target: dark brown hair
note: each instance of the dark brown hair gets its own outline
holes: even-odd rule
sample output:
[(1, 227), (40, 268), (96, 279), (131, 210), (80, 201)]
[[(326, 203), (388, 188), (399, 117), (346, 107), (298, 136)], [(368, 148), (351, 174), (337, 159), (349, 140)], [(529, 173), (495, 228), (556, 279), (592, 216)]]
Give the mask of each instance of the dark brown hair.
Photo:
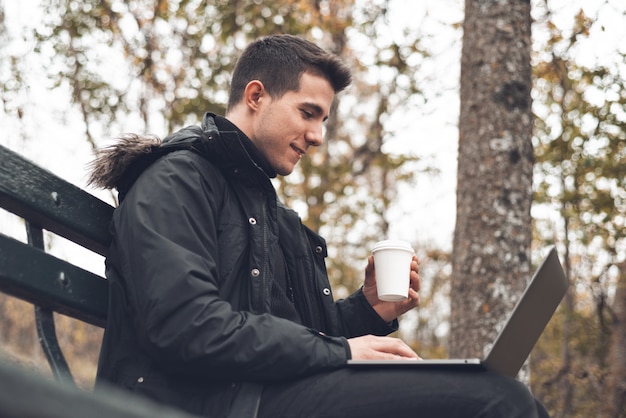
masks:
[(337, 56), (326, 51), (311, 42), (296, 36), (282, 34), (262, 38), (249, 45), (240, 56), (232, 76), (228, 106), (229, 110), (241, 101), (246, 85), (253, 80), (260, 80), (269, 94), (273, 98), (280, 98), (288, 91), (299, 91), (301, 75), (305, 72), (323, 77), (327, 79), (336, 93), (340, 92), (350, 84), (351, 80), (350, 70)]

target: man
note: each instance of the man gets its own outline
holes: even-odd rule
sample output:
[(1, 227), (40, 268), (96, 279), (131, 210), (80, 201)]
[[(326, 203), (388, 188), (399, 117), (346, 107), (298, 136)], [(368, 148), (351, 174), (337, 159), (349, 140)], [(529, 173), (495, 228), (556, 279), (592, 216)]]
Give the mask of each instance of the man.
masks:
[(419, 270), (416, 257), (411, 264), (409, 299), (401, 302), (383, 302), (377, 299), (373, 258), (368, 259), (363, 288), (344, 300), (334, 302), (325, 267), (326, 247), (323, 239), (302, 225), (296, 213), (281, 205), (270, 180), (277, 175), (289, 175), (311, 147), (322, 144), (322, 129), (335, 94), (350, 84), (350, 72), (339, 59), (309, 42), (295, 36), (281, 35), (259, 39), (244, 51), (233, 74), (226, 117), (206, 114), (200, 127), (187, 127), (160, 141), (129, 135), (102, 153), (96, 161), (91, 180), (95, 185), (118, 188), (120, 204), (114, 213), (111, 228), (113, 238), (106, 261), (106, 273), (110, 283), (109, 315), (98, 371), (98, 382), (107, 382), (205, 417), (366, 417), (387, 414), (399, 417), (538, 416), (534, 400), (520, 382), (487, 373), (457, 374), (395, 370), (353, 370), (345, 367), (348, 359), (404, 359), (417, 362), (418, 356), (401, 340), (384, 336), (397, 329), (397, 317), (418, 304)]

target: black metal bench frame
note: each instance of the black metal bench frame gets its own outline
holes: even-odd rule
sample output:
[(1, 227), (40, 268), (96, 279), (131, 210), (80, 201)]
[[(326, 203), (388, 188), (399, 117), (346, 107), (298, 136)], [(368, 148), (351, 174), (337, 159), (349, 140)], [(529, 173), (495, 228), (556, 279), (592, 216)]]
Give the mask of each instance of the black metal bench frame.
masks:
[(57, 339), (53, 313), (58, 312), (103, 328), (106, 323), (108, 296), (108, 287), (105, 279), (66, 261), (45, 253), (43, 229), (54, 233), (101, 255), (105, 255), (110, 239), (108, 226), (113, 210), (112, 206), (3, 146), (0, 146), (0, 207), (22, 218), (25, 223), (28, 244), (0, 233), (0, 291), (32, 303), (35, 308), (35, 320), (40, 343), (56, 380), (73, 384), (73, 378)]

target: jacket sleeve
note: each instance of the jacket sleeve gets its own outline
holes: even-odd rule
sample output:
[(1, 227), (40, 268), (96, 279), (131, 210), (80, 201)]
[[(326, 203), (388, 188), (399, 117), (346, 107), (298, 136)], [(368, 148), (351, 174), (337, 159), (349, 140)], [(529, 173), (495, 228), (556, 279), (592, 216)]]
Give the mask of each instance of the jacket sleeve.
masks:
[(188, 151), (179, 151), (163, 157), (147, 169), (138, 179), (114, 214), (113, 235), (119, 260), (114, 260), (125, 282), (128, 309), (131, 314), (139, 345), (161, 367), (168, 371), (218, 379), (269, 380), (289, 378), (344, 366), (348, 357), (345, 338), (328, 336), (297, 324), (268, 314), (256, 314), (236, 309), (221, 295), (224, 291), (219, 266), (222, 257), (240, 258), (241, 254), (224, 254), (219, 245), (218, 234), (228, 233), (228, 226), (218, 219), (225, 196), (225, 183), (217, 169), (201, 157)]
[(343, 329), (343, 335), (349, 338), (371, 334), (380, 336), (384, 336), (390, 334), (398, 329), (398, 323), (397, 319), (389, 323), (385, 322), (376, 312), (369, 303), (363, 294), (361, 288), (347, 298), (336, 301), (336, 306), (340, 323)]

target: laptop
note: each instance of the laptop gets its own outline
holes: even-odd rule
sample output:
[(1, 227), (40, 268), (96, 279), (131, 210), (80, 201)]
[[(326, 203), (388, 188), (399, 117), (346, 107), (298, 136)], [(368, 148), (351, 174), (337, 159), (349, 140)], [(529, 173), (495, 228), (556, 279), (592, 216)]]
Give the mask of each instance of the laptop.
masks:
[(414, 360), (348, 360), (348, 367), (383, 367), (452, 368), (466, 370), (483, 369), (513, 377), (517, 375), (566, 292), (569, 284), (560, 263), (556, 249), (552, 247), (547, 256), (535, 273), (493, 344), (485, 358)]

